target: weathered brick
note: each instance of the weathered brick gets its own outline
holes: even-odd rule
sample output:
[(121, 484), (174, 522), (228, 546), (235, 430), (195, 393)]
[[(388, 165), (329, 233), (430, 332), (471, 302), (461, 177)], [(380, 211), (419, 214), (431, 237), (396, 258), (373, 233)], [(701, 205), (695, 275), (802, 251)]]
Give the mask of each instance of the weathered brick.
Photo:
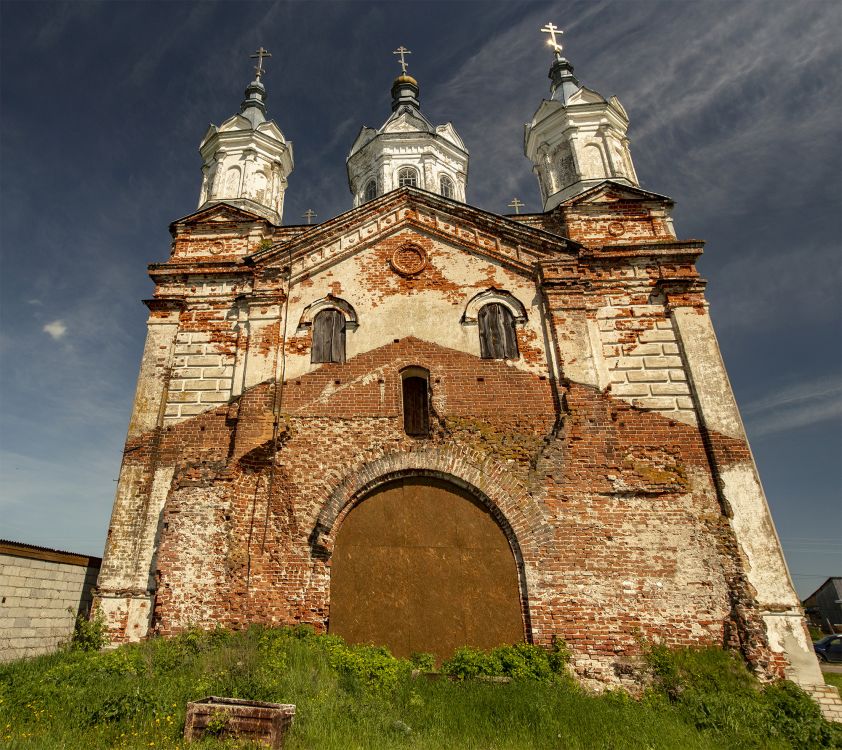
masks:
[[(512, 551), (511, 574), (523, 593), (523, 637), (543, 645), (561, 637), (573, 652), (573, 668), (589, 685), (625, 683), (617, 662), (640, 655), (643, 641), (686, 646), (726, 643), (741, 650), (764, 677), (783, 676), (788, 657), (770, 649), (763, 598), (750, 578), (755, 570), (740, 553), (739, 525), (727, 515), (721, 472), (752, 472), (751, 456), (743, 433), (708, 418), (704, 436), (694, 422), (715, 398), (689, 387), (702, 388), (683, 310), (701, 319), (706, 309), (694, 261), (702, 246), (675, 241), (665, 218), (672, 204), (649, 194), (630, 196), (608, 183), (599, 201), (570, 201), (518, 224), (410, 190), (390, 193), (314, 229), (276, 225), (221, 204), (174, 225), (173, 256), (150, 271), (157, 286), (150, 313), (162, 331), (144, 360), (138, 400), (126, 448), (99, 593), (115, 642), (154, 634), (170, 635), (191, 626), (310, 623), (320, 630), (328, 628), (337, 539), (349, 514), (382, 483), (420, 475), (468, 489), (498, 522), (502, 544)], [(519, 357), (507, 360), (481, 359), (478, 298), (526, 311), (514, 328)], [(313, 309), (331, 304), (345, 322), (346, 361), (313, 364)], [(430, 430), (424, 435), (405, 434), (403, 378), (409, 372), (428, 375)], [(404, 273), (395, 265), (402, 252), (426, 259), (419, 273)], [(776, 549), (777, 541), (758, 525), (759, 549)], [(739, 499), (737, 511), (764, 506), (754, 497)], [(177, 348), (168, 363), (160, 352), (174, 341)], [(781, 602), (793, 593), (782, 574)], [(285, 372), (282, 393), (273, 381)], [(367, 602), (372, 618), (381, 605)]]
[(646, 369), (648, 370), (636, 371), (630, 371), (626, 374), (630, 382), (650, 382), (654, 383), (659, 382), (664, 382), (669, 381), (668, 372), (665, 370)]

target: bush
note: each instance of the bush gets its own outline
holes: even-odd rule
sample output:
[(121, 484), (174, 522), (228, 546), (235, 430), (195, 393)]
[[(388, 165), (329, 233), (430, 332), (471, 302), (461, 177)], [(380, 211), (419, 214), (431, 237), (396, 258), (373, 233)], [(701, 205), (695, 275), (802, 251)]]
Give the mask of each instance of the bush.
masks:
[(104, 723), (119, 723), (150, 711), (154, 708), (154, 703), (149, 693), (140, 687), (136, 687), (132, 690), (106, 697), (99, 705), (91, 710), (89, 716), (89, 725), (98, 726)]
[(435, 657), (433, 654), (424, 652), (413, 652), (408, 659), (414, 668), (423, 672), (430, 672), (435, 671)]
[(349, 646), (332, 648), (330, 655), (330, 665), (346, 678), (346, 685), (352, 689), (360, 687), (374, 689), (393, 689), (402, 677), (407, 677), (412, 669), (411, 663), (407, 660), (395, 658), (387, 648), (382, 646)]
[(800, 745), (804, 747), (842, 747), (842, 728), (833, 726), (824, 721), (819, 706), (799, 687), (790, 681), (780, 681), (764, 687), (763, 695), (764, 703), (774, 727), (773, 733), (786, 738), (795, 746)]
[(502, 664), (494, 658), (490, 652), (486, 652), (470, 647), (461, 647), (455, 651), (451, 658), (443, 662), (441, 669), (443, 673), (462, 679), (472, 679), (482, 676), (502, 676)]
[(722, 735), (742, 737), (745, 747), (768, 747), (761, 738), (776, 738), (797, 747), (825, 748), (842, 747), (842, 733), (823, 720), (819, 707), (805, 692), (792, 682), (780, 681), (764, 686), (751, 674), (746, 666), (735, 654), (714, 648), (669, 650), (664, 646), (655, 646), (648, 651), (647, 659), (654, 676), (654, 691), (677, 709), (682, 717), (698, 729)]
[(560, 640), (549, 650), (534, 645), (522, 643), (497, 647), (488, 652), (468, 647), (457, 649), (453, 656), (442, 664), (441, 672), (462, 679), (473, 679), (479, 677), (507, 677), (514, 680), (534, 680), (549, 682), (566, 673), (566, 664), (569, 659), (569, 652)]
[[(69, 646), (72, 650), (91, 651), (98, 651), (109, 643), (107, 626), (104, 614), (100, 608), (96, 608), (90, 618), (77, 613), (74, 624), (74, 629)], [(72, 613), (73, 609), (68, 607), (68, 611)]]

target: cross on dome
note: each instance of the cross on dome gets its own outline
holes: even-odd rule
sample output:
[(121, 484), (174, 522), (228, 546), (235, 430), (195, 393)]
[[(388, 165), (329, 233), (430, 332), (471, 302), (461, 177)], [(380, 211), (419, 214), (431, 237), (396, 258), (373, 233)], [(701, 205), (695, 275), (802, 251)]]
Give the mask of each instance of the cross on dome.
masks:
[(307, 219), (307, 223), (309, 226), (312, 222), (312, 219), (318, 215), (311, 208), (306, 210), (302, 217)]
[(551, 22), (548, 22), (545, 27), (540, 29), (541, 32), (549, 34), (551, 38), (547, 39), (547, 44), (552, 47), (557, 58), (561, 57), (562, 46), (555, 36), (565, 33)]
[(392, 53), (400, 56), (400, 64), (402, 68), (402, 74), (406, 75), (407, 71), (407, 63), (404, 56), (412, 52), (401, 45), (398, 49)]
[(261, 76), (265, 72), (262, 65), (264, 57), (272, 57), (271, 53), (269, 52), (261, 46), (254, 54), (250, 55), (250, 58), (258, 60), (258, 64), (254, 67), (257, 80), (260, 80)]
[(515, 209), (516, 214), (519, 214), (520, 210), (525, 204), (515, 197), (507, 206), (511, 207)]

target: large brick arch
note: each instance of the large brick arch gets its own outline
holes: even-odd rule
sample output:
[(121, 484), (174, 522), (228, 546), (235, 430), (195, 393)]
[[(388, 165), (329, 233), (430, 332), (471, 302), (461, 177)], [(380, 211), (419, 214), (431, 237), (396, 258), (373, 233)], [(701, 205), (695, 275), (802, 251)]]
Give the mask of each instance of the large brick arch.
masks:
[(310, 542), (314, 556), (326, 560), (331, 556), (337, 533), (344, 519), (353, 507), (379, 486), (404, 477), (434, 477), (451, 483), (467, 491), (486, 506), (508, 539), (518, 569), (522, 609), (528, 638), (532, 635), (530, 595), (538, 587), (540, 549), (552, 539), (552, 529), (546, 520), (538, 502), (530, 496), (525, 487), (498, 465), (477, 452), (463, 447), (456, 449), (441, 446), (419, 451), (391, 453), (371, 461), (345, 475), (326, 499), (310, 537)]

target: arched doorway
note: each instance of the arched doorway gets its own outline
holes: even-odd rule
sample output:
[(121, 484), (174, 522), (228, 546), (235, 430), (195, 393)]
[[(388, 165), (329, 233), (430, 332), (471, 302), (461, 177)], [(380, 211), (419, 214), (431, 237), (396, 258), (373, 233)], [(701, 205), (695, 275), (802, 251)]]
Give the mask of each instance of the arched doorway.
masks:
[(483, 504), (455, 484), (427, 477), (411, 477), (391, 482), (373, 491), (347, 515), (337, 534), (331, 565), (329, 630), (353, 643), (385, 644), (399, 657), (422, 651), (448, 658), (456, 647), (467, 645), (483, 648), (524, 640), (517, 566), (508, 541), (501, 527)]

